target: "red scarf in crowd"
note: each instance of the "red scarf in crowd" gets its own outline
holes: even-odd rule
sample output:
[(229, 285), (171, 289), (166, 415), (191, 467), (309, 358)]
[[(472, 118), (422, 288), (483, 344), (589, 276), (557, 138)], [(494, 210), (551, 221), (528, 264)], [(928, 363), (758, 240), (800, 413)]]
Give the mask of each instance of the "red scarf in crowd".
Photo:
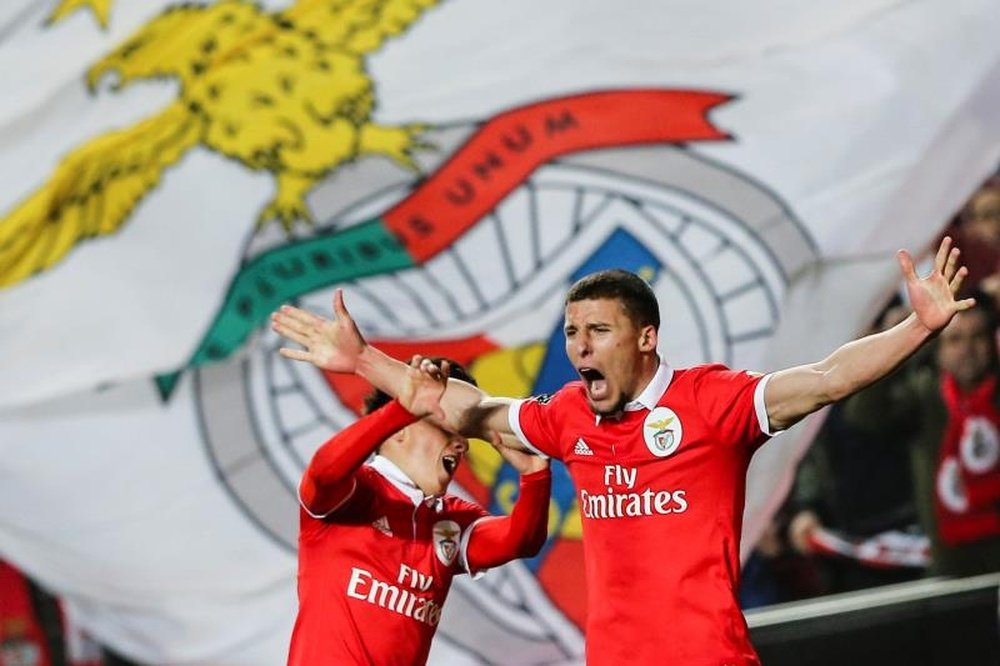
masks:
[(950, 546), (977, 541), (1000, 534), (1000, 414), (994, 404), (998, 378), (992, 376), (964, 394), (952, 376), (946, 372), (941, 374), (941, 392), (948, 414), (948, 421), (939, 451), (935, 485), (935, 510), (942, 542)]

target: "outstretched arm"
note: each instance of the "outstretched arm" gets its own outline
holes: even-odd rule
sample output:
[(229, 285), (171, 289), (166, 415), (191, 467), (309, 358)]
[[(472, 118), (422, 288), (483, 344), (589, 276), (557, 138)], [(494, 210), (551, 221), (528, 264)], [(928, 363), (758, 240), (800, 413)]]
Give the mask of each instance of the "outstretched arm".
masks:
[(299, 496), (304, 507), (314, 516), (324, 516), (339, 508), (353, 493), (355, 486), (354, 474), (373, 451), (390, 436), (424, 416), (441, 413), (439, 403), (446, 386), (447, 364), (438, 372), (430, 373), (421, 368), (421, 357), (415, 357), (413, 364), (404, 368), (404, 376), (399, 397), (372, 413), (363, 417), (335, 435), (322, 445), (313, 456), (300, 483)]
[[(280, 348), (279, 352), (286, 358), (309, 362), (324, 370), (343, 373), (356, 373), (378, 388), (393, 396), (398, 396), (405, 378), (407, 365), (387, 355), (367, 344), (345, 306), (342, 290), (337, 289), (334, 299), (335, 319), (329, 320), (304, 310), (286, 305), (272, 315), (272, 329), (287, 339), (300, 345), (305, 349)], [(508, 418), (509, 399), (491, 397), (470, 384), (457, 380), (450, 380), (448, 390), (441, 402), (443, 416), (438, 421), (444, 426), (465, 435), (487, 439), (491, 430), (511, 434)]]
[(546, 540), (551, 484), (551, 476), (547, 459), (510, 448), (509, 443), (520, 444), (511, 438), (503, 439), (499, 433), (493, 432), (492, 439), (494, 446), (521, 474), (518, 499), (509, 516), (486, 518), (476, 523), (470, 536), (467, 551), (468, 569), (473, 572), (501, 565), (516, 558), (532, 557), (540, 551)]
[(785, 429), (821, 407), (844, 398), (865, 387), (891, 372), (949, 323), (955, 313), (973, 307), (974, 299), (955, 300), (956, 295), (967, 272), (965, 267), (958, 267), (959, 249), (951, 247), (951, 238), (945, 237), (939, 246), (933, 270), (929, 276), (921, 279), (916, 275), (911, 256), (902, 249), (897, 255), (906, 283), (907, 290), (914, 312), (891, 329), (847, 343), (820, 362), (786, 369), (775, 373), (770, 379), (765, 389), (765, 403), (772, 430)]

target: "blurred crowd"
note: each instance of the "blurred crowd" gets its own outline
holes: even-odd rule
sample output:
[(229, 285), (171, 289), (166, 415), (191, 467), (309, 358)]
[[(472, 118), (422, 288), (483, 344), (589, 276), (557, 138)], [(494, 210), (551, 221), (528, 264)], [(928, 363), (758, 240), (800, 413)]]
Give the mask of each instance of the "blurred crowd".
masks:
[[(977, 307), (958, 314), (938, 338), (890, 376), (827, 410), (822, 426), (799, 465), (793, 491), (762, 537), (745, 567), (741, 599), (744, 608), (875, 587), (930, 576), (967, 576), (1000, 571), (1000, 401), (997, 314), (1000, 309), (1000, 175), (995, 175), (977, 189), (945, 230), (957, 243), (969, 272), (962, 286), (962, 296), (975, 296)], [(864, 334), (890, 328), (910, 312), (900, 295), (894, 295)]]

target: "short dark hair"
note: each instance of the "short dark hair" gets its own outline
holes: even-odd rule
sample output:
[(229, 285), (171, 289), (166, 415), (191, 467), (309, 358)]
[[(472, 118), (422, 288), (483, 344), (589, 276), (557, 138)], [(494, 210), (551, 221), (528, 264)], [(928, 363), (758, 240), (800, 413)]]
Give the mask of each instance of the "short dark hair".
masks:
[(991, 335), (995, 335), (1000, 324), (1000, 317), (997, 312), (994, 299), (991, 295), (977, 286), (970, 289), (962, 291), (956, 298), (966, 298), (970, 297), (975, 298), (976, 304), (971, 308), (960, 313), (976, 313), (981, 315), (984, 319), (988, 330)]
[[(450, 365), (450, 372), (449, 377), (461, 380), (469, 383), (475, 386), (478, 386), (477, 382), (462, 365), (450, 359), (443, 357), (429, 357), (431, 361), (440, 367), (442, 361), (447, 361)], [(392, 400), (392, 396), (378, 389), (374, 389), (364, 400), (364, 405), (363, 414), (369, 414), (383, 406)]]
[(611, 269), (590, 274), (580, 279), (570, 287), (565, 300), (565, 304), (585, 300), (610, 299), (620, 301), (631, 321), (639, 327), (650, 325), (659, 330), (660, 316), (657, 298), (648, 283), (634, 273), (619, 269)]

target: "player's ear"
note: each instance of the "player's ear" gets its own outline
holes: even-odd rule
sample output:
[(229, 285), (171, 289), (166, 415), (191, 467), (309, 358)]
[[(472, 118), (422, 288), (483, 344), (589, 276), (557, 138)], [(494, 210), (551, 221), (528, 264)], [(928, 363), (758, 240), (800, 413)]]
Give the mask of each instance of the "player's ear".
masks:
[(657, 346), (657, 332), (655, 327), (651, 325), (646, 325), (640, 329), (639, 338), (639, 351), (646, 352), (654, 351)]

